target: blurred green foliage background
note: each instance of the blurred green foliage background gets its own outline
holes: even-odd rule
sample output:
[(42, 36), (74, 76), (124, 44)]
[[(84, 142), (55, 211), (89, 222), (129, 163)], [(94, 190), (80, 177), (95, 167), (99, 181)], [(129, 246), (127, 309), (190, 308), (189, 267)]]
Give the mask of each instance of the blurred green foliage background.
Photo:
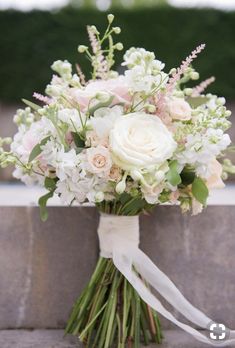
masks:
[[(207, 45), (206, 49), (195, 62), (194, 66), (200, 70), (202, 80), (213, 75), (216, 77), (216, 82), (211, 86), (210, 90), (229, 99), (235, 99), (235, 80), (234, 76), (235, 58), (235, 12), (225, 12), (208, 9), (178, 9), (167, 6), (163, 6), (151, 8), (142, 8), (138, 6), (134, 9), (127, 10), (121, 9), (112, 10), (116, 16), (115, 25), (121, 26), (122, 32), (116, 39), (122, 41), (126, 49), (132, 46), (143, 47), (156, 53), (157, 58), (166, 63), (166, 70), (178, 66), (185, 57), (199, 44), (205, 42)], [(15, 102), (23, 97), (30, 99), (34, 91), (43, 92), (52, 74), (50, 67), (54, 60), (61, 59), (67, 59), (74, 64), (78, 61), (82, 66), (84, 71), (89, 79), (89, 63), (83, 56), (78, 54), (77, 49), (78, 44), (87, 44), (86, 24), (95, 24), (99, 30), (104, 30), (106, 26), (106, 14), (93, 9), (79, 9), (71, 6), (56, 12), (35, 11), (26, 13), (14, 11), (0, 11), (0, 100), (6, 102)], [(122, 53), (117, 56), (116, 67), (120, 64)]]

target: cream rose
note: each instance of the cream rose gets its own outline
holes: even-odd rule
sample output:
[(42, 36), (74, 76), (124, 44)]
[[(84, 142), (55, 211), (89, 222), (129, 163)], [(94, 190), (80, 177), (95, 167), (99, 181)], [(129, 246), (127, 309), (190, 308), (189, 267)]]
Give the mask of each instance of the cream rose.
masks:
[(96, 174), (99, 176), (107, 176), (109, 173), (112, 166), (112, 162), (109, 150), (106, 147), (102, 146), (96, 146), (98, 147), (89, 148), (86, 153), (87, 155), (88, 166), (88, 170), (92, 173)]
[(161, 164), (171, 157), (176, 147), (176, 144), (171, 133), (170, 133), (166, 127), (158, 117), (141, 112), (135, 112), (137, 113), (128, 114), (121, 117), (116, 121), (112, 130), (111, 130), (109, 139), (112, 156), (114, 163), (121, 167), (122, 169), (127, 170), (147, 168), (151, 166)]
[(175, 98), (171, 98), (167, 103), (168, 112), (170, 116), (172, 119), (184, 121), (185, 120), (190, 120), (191, 118), (191, 108), (189, 104), (182, 98), (181, 98), (173, 97)]

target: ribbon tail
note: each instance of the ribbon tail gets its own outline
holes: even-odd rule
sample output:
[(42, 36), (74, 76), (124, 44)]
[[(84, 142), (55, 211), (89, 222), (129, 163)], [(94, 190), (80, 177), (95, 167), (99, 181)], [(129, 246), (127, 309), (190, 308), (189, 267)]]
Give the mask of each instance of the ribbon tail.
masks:
[(191, 326), (183, 323), (178, 320), (169, 312), (149, 289), (133, 269), (133, 266), (138, 273), (173, 306), (182, 314), (193, 323), (204, 329), (206, 329), (213, 321), (203, 313), (192, 305), (180, 292), (173, 283), (140, 249), (131, 247), (130, 244), (123, 248), (124, 243), (117, 243), (113, 248), (113, 261), (118, 270), (122, 273), (134, 288), (142, 299), (151, 307), (166, 318), (201, 342), (215, 346), (224, 347), (235, 343), (235, 331), (230, 331), (229, 339), (220, 342), (216, 341), (214, 342)]

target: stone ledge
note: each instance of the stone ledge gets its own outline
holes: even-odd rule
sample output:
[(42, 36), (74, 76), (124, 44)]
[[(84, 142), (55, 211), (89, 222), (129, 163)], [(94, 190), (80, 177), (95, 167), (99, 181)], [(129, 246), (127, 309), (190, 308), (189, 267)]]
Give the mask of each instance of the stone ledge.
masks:
[[(96, 264), (98, 255), (98, 240), (97, 236), (98, 214), (96, 209), (91, 207), (66, 208), (62, 207), (49, 208), (49, 220), (44, 224), (40, 220), (38, 207), (0, 207), (0, 243), (1, 247), (0, 262), (0, 329), (63, 329), (74, 301), (88, 280)], [(159, 268), (168, 275), (189, 301), (204, 312), (215, 321), (223, 323), (229, 327), (235, 327), (235, 271), (235, 253), (234, 222), (235, 206), (210, 206), (201, 214), (195, 217), (181, 214), (179, 207), (160, 206), (156, 208), (150, 216), (141, 216), (140, 223), (141, 247)], [(162, 320), (164, 329), (172, 329), (168, 321)]]
[[(0, 347), (3, 348), (77, 348), (81, 348), (84, 346), (82, 344), (78, 344), (78, 340), (76, 338), (68, 336), (64, 338), (63, 335), (64, 335), (63, 330), (34, 330), (30, 331), (26, 330), (5, 330), (0, 332)], [(150, 348), (154, 348), (158, 347), (163, 348), (199, 348), (208, 347), (208, 344), (203, 344), (197, 341), (193, 338), (184, 332), (179, 330), (168, 330), (164, 331), (165, 337), (164, 343), (160, 345), (152, 344), (147, 347)], [(143, 348), (146, 346), (141, 346)]]

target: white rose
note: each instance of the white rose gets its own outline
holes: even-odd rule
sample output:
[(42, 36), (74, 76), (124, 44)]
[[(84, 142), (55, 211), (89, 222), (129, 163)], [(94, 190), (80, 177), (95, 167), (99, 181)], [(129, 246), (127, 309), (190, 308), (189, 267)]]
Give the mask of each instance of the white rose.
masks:
[(158, 165), (163, 163), (171, 157), (176, 147), (176, 145), (172, 135), (166, 127), (158, 117), (141, 112), (135, 112), (137, 113), (128, 114), (123, 116), (118, 119), (110, 133), (110, 147), (114, 163), (121, 167), (122, 169), (127, 170), (147, 168), (153, 165)]
[(177, 120), (185, 121), (186, 120), (190, 120), (191, 118), (191, 108), (190, 106), (184, 99), (175, 97), (173, 98), (171, 98), (167, 103), (168, 112), (171, 118)]

